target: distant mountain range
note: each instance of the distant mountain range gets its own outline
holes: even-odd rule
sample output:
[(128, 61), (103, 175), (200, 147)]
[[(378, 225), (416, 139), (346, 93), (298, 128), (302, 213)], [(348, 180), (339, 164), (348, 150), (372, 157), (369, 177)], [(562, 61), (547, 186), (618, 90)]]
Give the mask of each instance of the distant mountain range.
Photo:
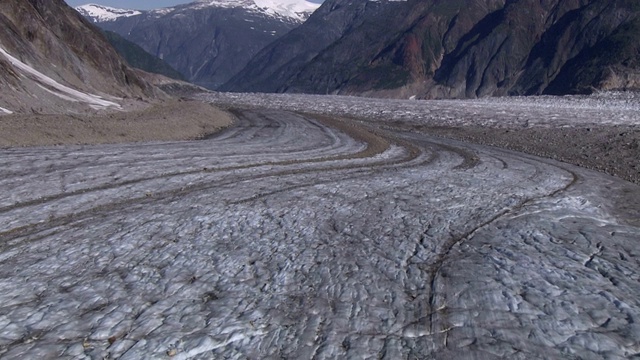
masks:
[(122, 98), (149, 98), (157, 96), (157, 89), (151, 85), (136, 71), (130, 68), (109, 43), (102, 33), (71, 8), (62, 0), (2, 0), (0, 6), (0, 113), (65, 112), (80, 112), (88, 109), (119, 108)]
[(81, 6), (76, 9), (89, 20), (103, 29), (114, 32), (140, 46), (149, 53), (162, 59), (183, 75), (188, 81), (212, 89), (216, 89), (244, 67), (259, 50), (304, 22), (319, 5), (303, 0), (200, 0), (188, 4), (148, 11), (118, 9), (92, 4)]
[(584, 93), (602, 89), (640, 89), (640, 0), (416, 0), (400, 1), (378, 0), (327, 0), (306, 22), (261, 50), (246, 67), (219, 89), (233, 91), (289, 92), (373, 95), (377, 96), (431, 98), (472, 98), (485, 96)]
[(403, 98), (471, 98), (488, 96), (587, 93), (599, 90), (617, 90), (640, 89), (640, 3), (636, 0), (426, 0), (326, 0), (321, 6), (302, 0), (200, 0), (189, 4), (149, 11), (115, 9), (96, 5), (86, 5), (77, 9), (102, 28), (117, 33), (170, 64), (188, 80), (207, 88), (226, 91), (328, 93)]

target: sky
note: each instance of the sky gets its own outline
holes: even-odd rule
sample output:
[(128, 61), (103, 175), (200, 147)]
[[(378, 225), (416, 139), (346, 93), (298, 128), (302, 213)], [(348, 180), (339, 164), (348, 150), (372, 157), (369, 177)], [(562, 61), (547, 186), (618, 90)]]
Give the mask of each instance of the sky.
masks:
[[(65, 0), (69, 5), (73, 7), (90, 3), (94, 3), (117, 8), (145, 10), (165, 7), (192, 2), (195, 0)], [(311, 2), (322, 3), (322, 0), (310, 0)]]

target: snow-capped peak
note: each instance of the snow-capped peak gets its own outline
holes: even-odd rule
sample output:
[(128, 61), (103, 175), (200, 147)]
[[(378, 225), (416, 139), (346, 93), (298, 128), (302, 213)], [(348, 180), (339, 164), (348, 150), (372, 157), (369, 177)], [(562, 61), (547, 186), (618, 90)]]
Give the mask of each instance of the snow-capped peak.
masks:
[(202, 7), (240, 7), (253, 10), (260, 11), (272, 16), (290, 18), (299, 21), (303, 21), (321, 5), (305, 0), (198, 0), (193, 4)]
[[(197, 0), (189, 4), (183, 6), (157, 9), (147, 12), (159, 16), (163, 16), (179, 9), (198, 9), (211, 7), (226, 8), (240, 8), (263, 13), (270, 16), (288, 19), (298, 22), (303, 22), (321, 5), (305, 0)], [(122, 17), (129, 17), (144, 14), (139, 10), (121, 9), (95, 4), (88, 4), (76, 7), (76, 10), (84, 16), (89, 18), (96, 22), (104, 22), (113, 21)]]
[(129, 17), (139, 15), (143, 13), (137, 10), (125, 9), (120, 9), (101, 5), (97, 4), (87, 4), (76, 7), (77, 11), (84, 16), (92, 19), (95, 21), (100, 22), (113, 21), (121, 17)]
[(301, 20), (305, 20), (308, 16), (318, 8), (321, 5), (304, 0), (254, 0), (259, 7), (267, 10), (267, 13), (277, 14)]

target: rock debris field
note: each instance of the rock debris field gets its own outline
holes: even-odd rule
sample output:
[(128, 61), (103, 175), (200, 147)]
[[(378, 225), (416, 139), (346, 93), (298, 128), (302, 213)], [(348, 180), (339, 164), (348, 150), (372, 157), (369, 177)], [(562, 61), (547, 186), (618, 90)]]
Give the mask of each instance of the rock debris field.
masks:
[[(209, 95), (208, 100), (234, 107), (235, 125), (203, 141), (0, 149), (0, 357), (8, 359), (207, 359), (286, 358), (290, 359), (539, 358), (620, 358), (640, 356), (640, 187), (624, 180), (568, 164), (507, 150), (434, 137), (423, 131), (407, 131), (402, 122), (360, 121), (325, 115), (304, 115), (275, 105), (270, 110), (261, 105), (258, 94), (230, 100), (231, 95)], [(291, 97), (282, 97), (283, 104), (293, 105)]]

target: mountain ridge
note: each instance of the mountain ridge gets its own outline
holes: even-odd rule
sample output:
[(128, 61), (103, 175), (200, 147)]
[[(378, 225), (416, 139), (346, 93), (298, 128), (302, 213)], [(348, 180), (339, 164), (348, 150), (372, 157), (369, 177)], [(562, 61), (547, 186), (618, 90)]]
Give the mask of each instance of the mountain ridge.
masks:
[(94, 21), (113, 21), (121, 17), (128, 17), (140, 15), (143, 13), (138, 10), (117, 8), (98, 4), (90, 3), (92, 4), (87, 4), (76, 7), (75, 8), (80, 14), (87, 18), (90, 18)]
[(257, 12), (277, 18), (288, 18), (292, 21), (301, 22), (305, 21), (312, 12), (316, 10), (320, 5), (306, 0), (196, 0), (189, 3), (177, 5), (172, 7), (167, 7), (150, 10), (141, 10), (117, 8), (93, 3), (82, 5), (75, 7), (78, 12), (93, 22), (97, 22), (114, 21), (120, 18), (136, 16), (147, 14), (153, 14), (157, 16), (161, 16), (173, 12), (188, 9), (229, 8), (240, 8)]
[[(640, 87), (640, 77), (637, 64), (637, 44), (640, 39), (635, 23), (640, 16), (640, 4), (631, 0), (497, 0), (405, 1), (327, 0), (303, 25), (264, 48), (247, 65), (220, 89), (231, 91), (289, 92), (345, 94), (408, 98), (472, 98), (490, 96), (582, 93), (602, 89), (632, 89)], [(321, 28), (346, 29), (323, 43), (316, 42), (307, 47), (304, 42)], [(604, 56), (595, 50), (604, 46), (611, 51)]]
[(115, 32), (108, 31), (104, 31), (104, 34), (110, 43), (127, 62), (131, 66), (149, 73), (160, 74), (179, 81), (186, 81), (182, 75), (162, 60), (150, 54), (139, 46), (127, 40)]
[(155, 88), (128, 66), (100, 32), (61, 0), (7, 0), (0, 3), (0, 87), (2, 91), (0, 98), (0, 106), (12, 112), (24, 113), (45, 111), (49, 112), (82, 111), (88, 107), (98, 109), (111, 107), (119, 108), (123, 98), (151, 98), (160, 95)]
[[(260, 0), (215, 1), (208, 0), (179, 5), (174, 7), (145, 11), (133, 16), (123, 15), (107, 21), (100, 21), (98, 17), (88, 19), (105, 30), (112, 31), (135, 43), (151, 54), (165, 61), (184, 76), (189, 82), (211, 89), (216, 89), (245, 66), (252, 56), (268, 44), (301, 24), (304, 20), (297, 11), (301, 9), (313, 10), (320, 5), (301, 0), (293, 0), (267, 1), (265, 6)], [(119, 14), (130, 14), (123, 9)], [(303, 12), (305, 19), (310, 12)]]

